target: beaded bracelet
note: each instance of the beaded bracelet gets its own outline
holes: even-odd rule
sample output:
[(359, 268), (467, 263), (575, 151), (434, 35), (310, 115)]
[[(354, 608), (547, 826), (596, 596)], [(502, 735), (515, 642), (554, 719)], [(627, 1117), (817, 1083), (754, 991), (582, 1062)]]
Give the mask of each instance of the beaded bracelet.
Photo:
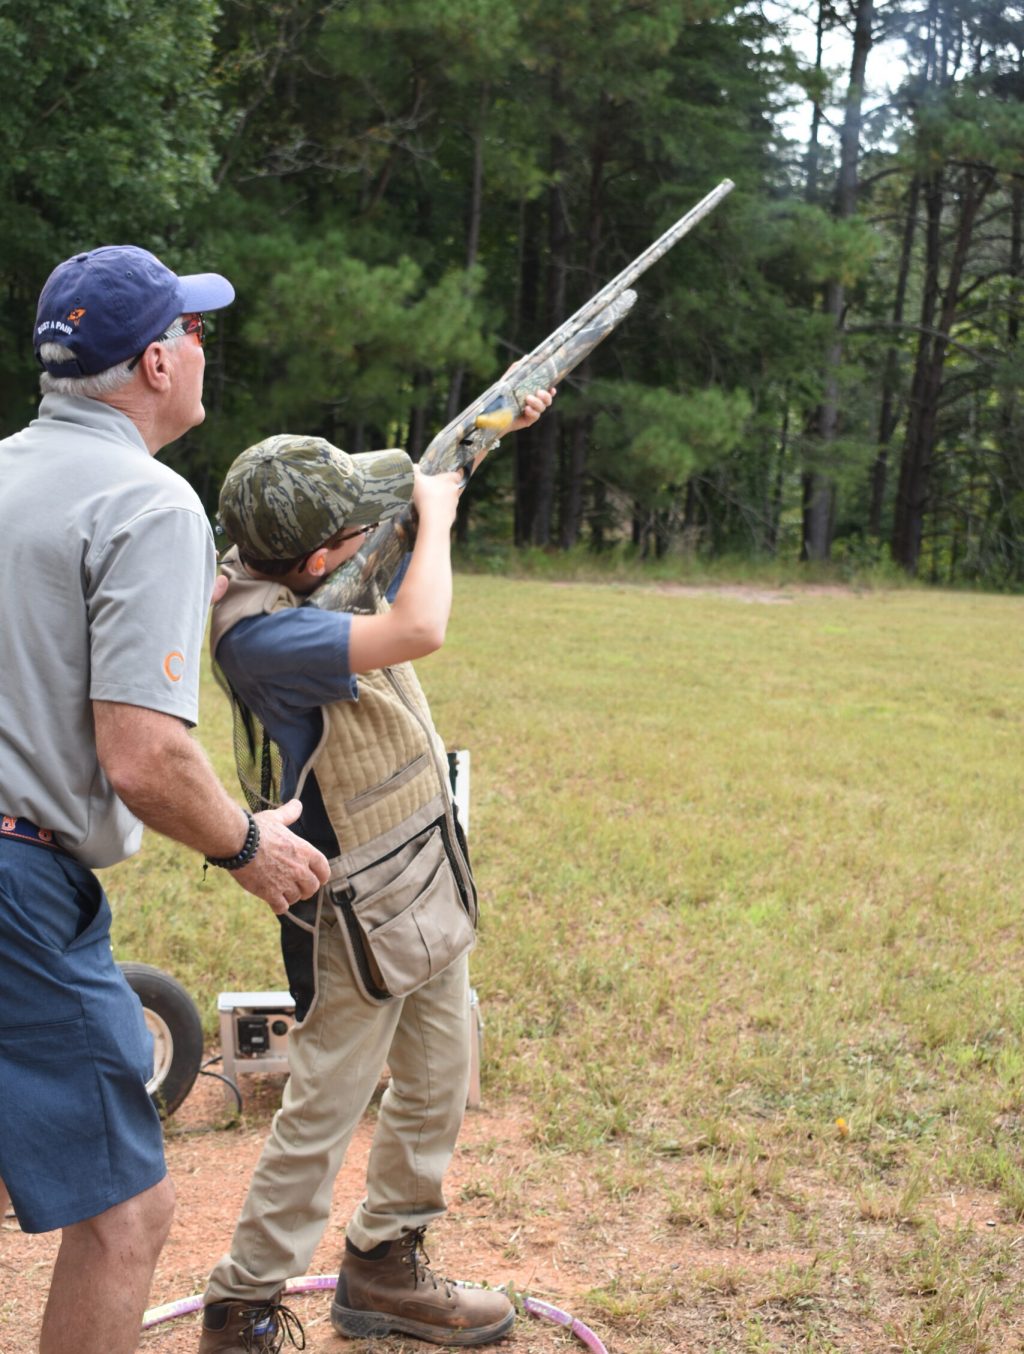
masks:
[(242, 847), (234, 856), (225, 858), (205, 857), (206, 865), (222, 868), (229, 871), (236, 871), (251, 862), (255, 856), (259, 847), (260, 839), (260, 833), (259, 826), (252, 814), (248, 810), (244, 810), (248, 823), (248, 828), (246, 837)]

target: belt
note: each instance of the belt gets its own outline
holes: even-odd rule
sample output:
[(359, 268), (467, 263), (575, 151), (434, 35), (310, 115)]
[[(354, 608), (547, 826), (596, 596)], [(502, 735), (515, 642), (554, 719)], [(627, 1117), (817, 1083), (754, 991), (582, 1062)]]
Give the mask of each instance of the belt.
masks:
[(27, 842), (56, 851), (61, 850), (55, 839), (55, 833), (50, 829), (40, 828), (26, 818), (3, 814), (0, 818), (0, 840), (11, 839)]

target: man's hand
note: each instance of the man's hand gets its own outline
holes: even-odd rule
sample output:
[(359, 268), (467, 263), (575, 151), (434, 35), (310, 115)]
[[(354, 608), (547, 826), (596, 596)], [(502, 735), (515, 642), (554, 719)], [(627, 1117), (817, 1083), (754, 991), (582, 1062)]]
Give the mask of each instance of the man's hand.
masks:
[[(142, 707), (94, 700), (93, 707), (98, 758), (116, 793), (144, 824), (208, 856), (227, 859), (241, 850), (248, 824), (240, 807), (224, 790), (201, 749), (178, 718)], [(301, 813), (299, 800), (259, 814), (260, 844), (255, 859), (233, 875), (243, 888), (266, 901), (277, 914), (286, 911), (292, 902), (313, 895), (330, 874), (323, 855), (288, 829)]]
[(300, 800), (293, 799), (275, 809), (264, 811), (255, 815), (260, 831), (260, 843), (255, 857), (249, 864), (233, 872), (234, 878), (244, 889), (267, 902), (276, 915), (286, 912), (292, 903), (312, 895), (328, 880), (330, 871), (327, 860), (319, 851), (290, 830), (289, 825), (299, 817), (302, 808)]

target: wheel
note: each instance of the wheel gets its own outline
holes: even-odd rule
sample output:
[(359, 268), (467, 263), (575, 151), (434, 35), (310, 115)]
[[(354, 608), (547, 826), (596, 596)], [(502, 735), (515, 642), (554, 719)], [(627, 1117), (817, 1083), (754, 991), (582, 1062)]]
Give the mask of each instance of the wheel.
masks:
[(168, 1117), (181, 1105), (191, 1089), (199, 1072), (203, 1053), (203, 1031), (198, 1009), (186, 990), (175, 980), (158, 968), (146, 964), (125, 962), (118, 964), (127, 981), (142, 1003), (146, 1024), (153, 1038), (154, 1070), (146, 1088), (162, 1117)]

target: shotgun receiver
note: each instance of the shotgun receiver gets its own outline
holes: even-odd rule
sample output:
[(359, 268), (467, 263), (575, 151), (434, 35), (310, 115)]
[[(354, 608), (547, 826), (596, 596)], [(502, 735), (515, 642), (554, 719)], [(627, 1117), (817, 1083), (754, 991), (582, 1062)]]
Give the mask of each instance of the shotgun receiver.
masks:
[[(521, 414), (526, 396), (557, 384), (595, 349), (629, 312), (637, 298), (630, 285), (682, 238), (734, 188), (732, 181), (725, 179), (664, 233), (502, 378), (490, 387), (433, 438), (418, 462), (422, 473), (433, 474), (462, 469), (469, 478), (476, 460), (496, 445), (505, 429)], [(323, 609), (341, 611), (373, 609), (377, 595), (385, 591), (415, 536), (415, 513), (411, 506), (377, 528), (353, 557), (333, 572), (305, 603)]]

